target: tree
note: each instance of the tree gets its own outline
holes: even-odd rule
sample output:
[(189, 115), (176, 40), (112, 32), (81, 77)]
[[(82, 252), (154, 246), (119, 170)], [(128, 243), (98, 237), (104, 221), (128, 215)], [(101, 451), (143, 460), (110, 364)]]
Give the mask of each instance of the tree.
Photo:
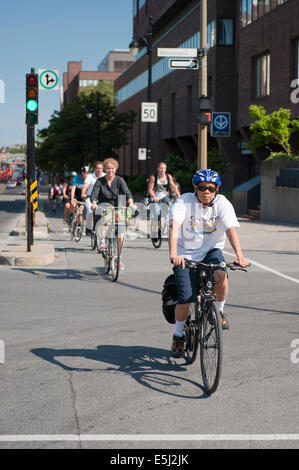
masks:
[(269, 114), (263, 106), (251, 105), (249, 108), (249, 113), (253, 120), (250, 126), (251, 135), (249, 145), (252, 151), (254, 151), (263, 145), (272, 153), (276, 150), (270, 147), (272, 145), (281, 147), (289, 156), (293, 153), (290, 143), (290, 135), (299, 130), (299, 120), (294, 119), (290, 120), (291, 112), (289, 109), (282, 108)]
[(49, 126), (43, 129), (38, 132), (38, 146), (36, 154), (36, 161), (38, 166), (43, 170), (47, 170), (56, 173), (63, 174), (65, 170), (74, 170), (79, 171), (83, 165), (92, 163), (96, 158), (96, 128), (97, 122), (96, 118), (88, 119), (85, 112), (96, 105), (97, 92), (99, 94), (100, 124), (100, 142), (101, 154), (103, 158), (110, 157), (117, 158), (117, 150), (123, 145), (128, 144), (128, 133), (132, 126), (135, 119), (136, 113), (132, 111), (122, 113), (118, 113), (112, 104), (110, 95), (106, 95), (100, 92), (96, 88), (87, 93), (81, 93), (72, 103), (68, 105), (60, 112), (55, 111), (51, 117)]

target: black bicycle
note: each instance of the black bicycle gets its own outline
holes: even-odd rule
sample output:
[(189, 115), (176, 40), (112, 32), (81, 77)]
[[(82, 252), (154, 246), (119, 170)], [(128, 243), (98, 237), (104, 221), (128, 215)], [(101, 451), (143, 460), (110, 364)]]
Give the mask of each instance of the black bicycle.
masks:
[(193, 363), (197, 357), (198, 345), (200, 348), (200, 359), (202, 378), (207, 392), (211, 394), (215, 392), (219, 383), (221, 373), (223, 353), (222, 330), (222, 325), (219, 311), (216, 302), (216, 297), (214, 291), (214, 268), (228, 268), (232, 270), (241, 270), (246, 272), (247, 270), (233, 263), (207, 264), (195, 261), (185, 260), (185, 265), (196, 270), (196, 289), (197, 297), (195, 303), (190, 304), (189, 313), (184, 327), (185, 341), (185, 352), (190, 362)]
[[(167, 210), (165, 215), (164, 213), (162, 218), (162, 208), (161, 206), (160, 211), (157, 222), (158, 225), (157, 230), (157, 237), (151, 239), (153, 246), (157, 249), (161, 246), (163, 237), (163, 235), (165, 236), (167, 229), (168, 218), (169, 210), (169, 204), (167, 201), (163, 201), (167, 206)], [(151, 228), (151, 234), (153, 231), (151, 226)], [(158, 203), (153, 203), (156, 204), (160, 204)]]

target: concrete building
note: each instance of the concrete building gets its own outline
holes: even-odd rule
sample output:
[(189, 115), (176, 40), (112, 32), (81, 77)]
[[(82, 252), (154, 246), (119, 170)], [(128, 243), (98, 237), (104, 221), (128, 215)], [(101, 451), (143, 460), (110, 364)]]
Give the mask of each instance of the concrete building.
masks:
[(103, 60), (98, 67), (98, 72), (116, 72), (121, 73), (132, 64), (136, 61), (136, 58), (131, 54), (129, 49), (116, 49), (109, 52)]
[[(221, 138), (208, 137), (208, 149), (219, 148), (230, 165), (224, 179), (226, 188), (231, 188), (259, 174), (261, 163), (266, 155), (249, 153), (245, 148), (249, 135), (250, 118), (248, 108), (250, 104), (261, 104), (270, 112), (281, 107), (291, 108), (293, 118), (299, 117), (299, 105), (290, 99), (292, 79), (299, 79), (299, 0), (208, 0), (208, 38), (208, 95), (212, 97), (213, 111), (231, 112), (231, 137)], [(199, 72), (195, 70), (169, 70), (168, 59), (157, 56), (157, 47), (178, 48), (200, 48), (200, 2), (196, 0), (133, 0), (134, 36), (144, 36), (148, 29), (150, 15), (153, 20), (153, 71), (152, 101), (158, 102), (158, 122), (151, 125), (152, 131), (151, 148), (152, 152), (151, 167), (155, 168), (157, 162), (166, 157), (167, 153), (180, 154), (190, 163), (197, 157)], [(115, 81), (115, 95), (118, 111), (133, 109), (137, 112), (137, 119), (130, 137), (130, 144), (119, 150), (120, 173), (125, 175), (145, 173), (145, 163), (137, 161), (138, 147), (145, 147), (146, 124), (140, 122), (141, 103), (147, 100), (147, 56), (144, 48), (139, 52), (136, 62), (125, 70)]]

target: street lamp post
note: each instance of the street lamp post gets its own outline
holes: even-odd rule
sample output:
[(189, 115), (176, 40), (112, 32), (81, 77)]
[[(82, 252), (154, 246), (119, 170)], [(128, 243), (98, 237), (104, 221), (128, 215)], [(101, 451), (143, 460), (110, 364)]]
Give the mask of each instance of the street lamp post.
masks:
[[(149, 18), (149, 28), (145, 35), (141, 37), (133, 37), (132, 41), (129, 46), (131, 52), (135, 57), (140, 49), (145, 46), (147, 51), (148, 59), (148, 75), (147, 98), (147, 102), (152, 102), (152, 15)], [(147, 122), (146, 127), (146, 174), (147, 184), (149, 181), (150, 162), (151, 156), (151, 122)]]
[(99, 98), (99, 94), (97, 91), (96, 96), (96, 105), (88, 109), (86, 113), (87, 118), (91, 119), (94, 115), (96, 118), (96, 158), (99, 162), (101, 153), (100, 148), (100, 115)]

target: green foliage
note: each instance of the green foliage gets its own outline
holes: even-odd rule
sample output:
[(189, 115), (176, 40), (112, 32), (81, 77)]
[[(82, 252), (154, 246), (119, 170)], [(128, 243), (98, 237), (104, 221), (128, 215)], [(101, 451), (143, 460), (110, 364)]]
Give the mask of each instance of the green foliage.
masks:
[(267, 115), (266, 109), (262, 106), (252, 105), (249, 108), (249, 113), (253, 120), (250, 126), (251, 136), (249, 144), (250, 149), (254, 151), (260, 147), (265, 146), (272, 154), (273, 150), (270, 145), (281, 146), (284, 153), (291, 155), (292, 151), (289, 141), (291, 134), (299, 130), (299, 120), (290, 120), (291, 112), (289, 109), (282, 108)]
[(138, 194), (142, 194), (145, 192), (146, 188), (146, 175), (144, 174), (138, 174), (137, 176), (130, 178), (129, 179), (127, 183), (128, 186), (130, 190), (133, 195)]
[(87, 119), (86, 114), (87, 109), (95, 108), (98, 93), (99, 99), (100, 121), (100, 154), (103, 159), (109, 157), (117, 158), (117, 150), (123, 145), (128, 144), (128, 133), (132, 126), (135, 119), (136, 113), (132, 111), (118, 114), (115, 108), (111, 103), (111, 99), (107, 96), (94, 89), (88, 92), (80, 94), (72, 103), (68, 105), (60, 112), (55, 111), (50, 119), (50, 125), (46, 128), (39, 131), (38, 136), (39, 142), (36, 154), (36, 161), (38, 166), (43, 170), (47, 170), (56, 173), (63, 174), (65, 170), (74, 170), (78, 171), (84, 165), (93, 162), (97, 159), (96, 150), (96, 134), (97, 118)]
[(290, 155), (286, 153), (276, 153), (274, 152), (270, 154), (270, 156), (265, 160), (299, 160), (299, 156)]

